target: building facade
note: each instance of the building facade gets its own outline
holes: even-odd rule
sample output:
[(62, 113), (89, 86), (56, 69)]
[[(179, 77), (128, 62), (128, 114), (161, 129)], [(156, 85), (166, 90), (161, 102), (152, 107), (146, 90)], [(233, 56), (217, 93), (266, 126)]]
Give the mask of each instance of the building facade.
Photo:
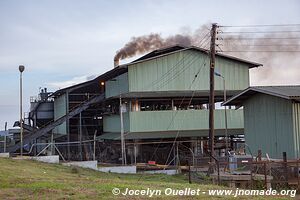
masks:
[[(183, 153), (182, 157), (188, 156), (203, 155), (207, 152), (208, 129), (209, 75), (209, 55), (206, 50), (195, 47), (172, 46), (154, 51), (128, 64), (120, 65), (90, 81), (56, 91), (50, 97), (54, 99), (53, 120), (44, 127), (39, 127), (25, 141), (31, 142), (42, 135), (48, 134), (45, 140), (49, 141), (51, 136), (57, 142), (68, 142), (68, 145), (58, 147), (66, 158), (83, 160), (91, 158), (93, 144), (84, 142), (92, 139), (95, 134), (99, 142), (97, 146), (97, 160), (104, 162), (120, 162), (120, 138), (121, 126), (120, 109), (122, 111), (128, 163), (145, 162), (152, 160), (162, 164), (172, 161), (169, 157), (177, 152)], [(230, 148), (234, 148), (235, 136), (244, 134), (244, 116), (242, 110), (236, 110), (229, 106), (226, 111), (228, 120), (225, 120), (225, 109), (220, 105), (224, 100), (224, 82), (226, 90), (227, 98), (234, 96), (249, 86), (249, 69), (260, 66), (260, 64), (220, 54), (216, 54), (216, 70), (225, 80), (220, 77), (215, 77), (215, 99), (216, 103), (215, 120), (216, 149), (220, 153), (225, 151), (225, 122), (228, 126), (227, 132), (230, 139)]]
[(228, 105), (242, 106), (244, 111), (244, 120), (245, 140), (253, 152), (262, 151), (264, 155), (268, 154), (270, 158), (278, 159), (283, 157), (283, 152), (287, 152), (287, 157), (293, 159), (299, 158), (300, 152), (299, 146), (300, 142), (300, 86), (262, 86), (260, 87), (252, 87), (248, 88), (239, 94), (228, 100), (225, 104)]

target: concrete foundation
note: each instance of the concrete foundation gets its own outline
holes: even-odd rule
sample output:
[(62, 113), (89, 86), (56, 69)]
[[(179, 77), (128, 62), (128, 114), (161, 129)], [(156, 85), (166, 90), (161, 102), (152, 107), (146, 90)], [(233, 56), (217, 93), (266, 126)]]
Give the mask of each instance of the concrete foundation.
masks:
[(36, 160), (41, 162), (52, 163), (59, 163), (59, 156), (57, 155), (53, 155), (55, 156), (45, 156), (31, 157), (32, 160)]
[(3, 157), (1, 158), (6, 158), (10, 157), (9, 153), (0, 153), (0, 158)]
[(85, 168), (96, 170), (98, 170), (97, 163), (97, 161), (75, 161), (77, 162), (72, 162), (62, 163), (62, 165), (67, 166), (75, 166)]
[(162, 174), (173, 175), (178, 174), (178, 170), (152, 170), (148, 171), (144, 171), (143, 173), (150, 174)]
[(136, 166), (112, 166), (110, 167), (100, 167), (99, 166), (98, 171), (104, 172), (115, 173), (121, 173), (132, 174), (136, 174), (137, 170)]

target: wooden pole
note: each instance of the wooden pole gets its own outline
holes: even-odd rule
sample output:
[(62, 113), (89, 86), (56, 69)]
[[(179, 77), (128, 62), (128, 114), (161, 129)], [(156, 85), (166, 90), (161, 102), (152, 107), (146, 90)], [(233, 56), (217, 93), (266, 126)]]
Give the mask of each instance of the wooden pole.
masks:
[(267, 186), (267, 167), (266, 162), (268, 161), (265, 161), (264, 164), (264, 177), (265, 189), (267, 190), (268, 189)]
[(285, 179), (287, 185), (288, 183), (288, 174), (287, 159), (287, 153), (285, 152), (283, 152), (283, 163), (284, 167)]
[(258, 161), (261, 161), (262, 157), (262, 152), (259, 148), (258, 153), (258, 157), (257, 155)]
[[(214, 71), (215, 65), (215, 46), (216, 34), (217, 24), (213, 23), (215, 24), (212, 24), (211, 33), (210, 53), (210, 86), (209, 105), (209, 144), (211, 156), (214, 156), (214, 112), (215, 107), (214, 102), (215, 104), (214, 97), (214, 81), (215, 69)], [(212, 159), (211, 157), (211, 161), (215, 161)]]

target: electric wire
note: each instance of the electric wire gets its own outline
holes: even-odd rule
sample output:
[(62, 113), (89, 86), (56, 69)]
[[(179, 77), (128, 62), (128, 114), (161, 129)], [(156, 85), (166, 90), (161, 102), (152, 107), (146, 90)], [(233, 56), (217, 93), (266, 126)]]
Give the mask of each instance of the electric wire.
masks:
[(277, 50), (276, 51), (268, 50), (223, 50), (221, 51), (216, 51), (219, 52), (265, 52), (280, 53), (289, 53), (296, 52), (300, 52), (300, 50), (298, 51), (299, 50), (291, 51), (285, 50), (281, 51)]
[(260, 24), (256, 25), (220, 25), (217, 27), (227, 27), (232, 28), (230, 27), (234, 28), (247, 27), (280, 27), (295, 26), (300, 26), (300, 24)]
[[(195, 56), (194, 58), (193, 52), (188, 52), (190, 53), (186, 54), (186, 58), (184, 54), (183, 57), (176, 62), (168, 71), (161, 76), (150, 83), (146, 86), (143, 87), (142, 90), (146, 90), (157, 87), (155, 86), (162, 83), (159, 83), (165, 79), (170, 80), (170, 77), (168, 77), (169, 75), (173, 76), (174, 76), (174, 74), (172, 75), (173, 72), (177, 70), (185, 60), (185, 59), (196, 58)], [(201, 41), (206, 40), (208, 35), (206, 34)], [(187, 66), (183, 65), (182, 65), (184, 68)], [(179, 73), (177, 72), (175, 72), (175, 75)], [(181, 71), (180, 69), (179, 71)], [(183, 71), (185, 71), (184, 69)], [(164, 82), (166, 82), (165, 80)]]
[[(273, 25), (253, 25), (231, 26), (218, 26), (221, 27), (225, 27), (226, 31), (220, 29), (218, 32), (221, 37), (219, 37), (220, 47), (222, 44), (226, 48), (222, 50), (217, 50), (217, 52), (239, 53), (264, 53), (262, 52), (271, 53), (295, 53), (300, 52), (299, 34), (300, 30), (297, 26), (300, 26), (300, 24), (275, 24)], [(299, 30), (289, 30), (271, 29), (277, 27), (275, 26), (282, 27), (296, 26)], [(257, 29), (253, 30), (247, 30), (243, 29), (236, 31), (232, 29), (227, 29), (232, 27), (248, 28), (252, 27)], [(248, 38), (249, 34), (255, 34), (258, 33), (263, 33), (267, 34), (264, 36), (256, 35), (258, 36), (249, 37)], [(271, 42), (274, 44), (267, 44)], [(279, 43), (284, 42), (283, 45)], [(269, 34), (273, 34), (272, 36)]]
[[(172, 151), (175, 146), (175, 144), (179, 135), (180, 131), (180, 130), (179, 128), (176, 134), (176, 137), (174, 139), (173, 144), (171, 148), (167, 158), (166, 161), (165, 165), (166, 165), (170, 157)], [(198, 76), (198, 75), (200, 72), (203, 66), (204, 67), (206, 64), (206, 60), (204, 60), (202, 67), (199, 69), (191, 83), (190, 88), (191, 90), (191, 88)], [(193, 90), (193, 92), (189, 102), (188, 107), (189, 107), (195, 94), (196, 90)], [(183, 121), (182, 120), (181, 126), (183, 125)], [(185, 116), (186, 112), (185, 111), (184, 116)], [(178, 112), (177, 110), (176, 115)], [(184, 117), (183, 117), (184, 120), (185, 117)], [(175, 114), (175, 116), (174, 119), (176, 116)]]
[(165, 80), (158, 85), (157, 88), (157, 89), (161, 89), (165, 86), (169, 84), (178, 77), (184, 73), (182, 72), (184, 72), (192, 66), (197, 60), (201, 60), (201, 57), (199, 58), (195, 56), (190, 62), (186, 64), (183, 68), (176, 72), (175, 73), (173, 76), (166, 80)]
[(286, 30), (284, 31), (235, 31), (237, 32), (233, 31), (224, 31), (217, 33), (221, 35), (224, 34), (234, 34), (232, 33), (237, 34), (251, 34), (255, 33), (253, 34), (260, 33), (300, 33), (300, 30), (294, 30), (296, 31), (291, 30), (287, 31)]
[[(198, 71), (195, 75), (193, 80), (190, 86), (190, 88), (191, 88), (199, 74), (201, 70), (202, 69), (203, 69), (206, 64), (207, 61), (205, 59), (203, 63), (201, 66)], [(167, 130), (169, 130), (173, 123), (177, 115), (179, 110), (177, 110), (174, 115), (173, 115), (169, 124), (167, 128)], [(154, 157), (158, 149), (162, 142), (162, 138), (161, 137), (160, 141), (154, 151), (152, 155), (150, 160), (152, 160)], [(182, 99), (180, 105), (179, 103), (179, 108), (182, 105), (186, 97), (186, 94)], [(189, 103), (190, 106), (190, 104), (192, 99), (195, 93), (195, 89), (192, 94), (192, 97)], [(137, 180), (140, 181), (143, 176), (143, 173), (140, 178)], [(176, 139), (178, 136), (179, 132), (177, 132)], [(174, 140), (173, 145), (175, 141), (176, 143), (176, 140)]]
[(257, 40), (263, 39), (261, 40), (268, 39), (272, 39), (289, 40), (300, 39), (300, 37), (261, 37), (263, 38), (259, 37), (238, 37), (234, 38), (234, 37), (231, 38), (227, 37), (227, 38), (225, 37), (221, 39), (224, 40), (255, 40), (259, 39)]

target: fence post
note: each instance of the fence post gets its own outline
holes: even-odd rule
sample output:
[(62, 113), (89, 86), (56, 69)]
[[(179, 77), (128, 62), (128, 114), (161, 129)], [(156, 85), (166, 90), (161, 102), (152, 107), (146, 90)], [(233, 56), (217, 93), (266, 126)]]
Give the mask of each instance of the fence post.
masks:
[(286, 184), (288, 184), (288, 176), (287, 161), (287, 153), (285, 152), (283, 152), (283, 164), (284, 168), (285, 178)]
[(299, 174), (299, 159), (297, 159), (297, 179), (298, 187), (298, 191), (300, 189), (300, 185)]
[(267, 166), (266, 162), (268, 161), (265, 161), (264, 164), (264, 177), (265, 187), (266, 191), (268, 189), (267, 186)]
[(252, 157), (252, 162), (250, 162), (250, 189), (253, 189), (253, 159)]
[(258, 161), (261, 161), (262, 156), (262, 152), (260, 148), (258, 151), (258, 157), (257, 155)]
[(191, 184), (191, 169), (189, 160), (187, 160), (188, 167), (188, 171), (189, 175), (188, 173), (189, 180), (189, 184)]
[(96, 158), (96, 139), (97, 129), (94, 133), (94, 137), (93, 146), (93, 159), (95, 162)]

